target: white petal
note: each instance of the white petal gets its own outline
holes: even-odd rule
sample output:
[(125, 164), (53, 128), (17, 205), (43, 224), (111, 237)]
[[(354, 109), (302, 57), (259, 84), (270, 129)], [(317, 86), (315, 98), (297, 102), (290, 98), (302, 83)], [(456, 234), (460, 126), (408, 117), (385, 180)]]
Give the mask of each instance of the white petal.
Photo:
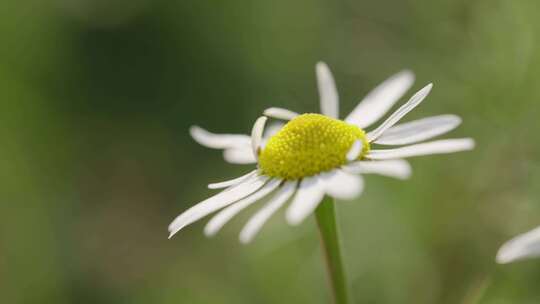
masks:
[(256, 121), (252, 129), (251, 135), (252, 145), (253, 155), (254, 153), (255, 158), (257, 158), (260, 151), (260, 147), (262, 142), (262, 138), (264, 130), (264, 127), (268, 118), (264, 116), (260, 116)]
[(208, 184), (208, 188), (211, 189), (218, 189), (225, 188), (236, 185), (257, 173), (257, 169), (252, 171), (246, 174), (236, 178), (221, 182)]
[(272, 107), (267, 109), (262, 113), (266, 116), (278, 119), (285, 120), (291, 120), (300, 114), (297, 113), (290, 110), (276, 107)]
[(368, 140), (370, 142), (374, 141), (382, 135), (387, 129), (391, 127), (396, 123), (404, 116), (413, 109), (420, 104), (429, 93), (433, 85), (430, 83), (415, 94), (410, 98), (408, 102), (403, 105), (397, 110), (385, 121), (377, 128), (367, 134)]
[(278, 210), (279, 210), (294, 193), (296, 187), (297, 181), (290, 181), (285, 183), (279, 191), (279, 192), (274, 195), (271, 200), (252, 217), (250, 219), (244, 227), (241, 232), (239, 238), (242, 243), (249, 243), (256, 235), (260, 230), (267, 220)]
[(346, 156), (347, 160), (352, 161), (356, 160), (359, 156), (363, 149), (363, 142), (360, 140), (356, 140), (353, 144), (349, 150), (349, 151)]
[(410, 177), (412, 171), (411, 167), (407, 161), (403, 160), (387, 160), (385, 161), (361, 161), (350, 163), (344, 166), (343, 169), (348, 172), (358, 174), (378, 174), (382, 175), (396, 178), (401, 179), (406, 179)]
[(248, 146), (241, 148), (237, 148), (227, 149), (223, 151), (223, 155), (225, 160), (230, 163), (235, 164), (252, 164), (257, 162), (252, 149), (250, 146)]
[(323, 173), (321, 176), (322, 183), (324, 187), (325, 191), (328, 195), (338, 199), (349, 200), (353, 199), (359, 196), (363, 190), (364, 186), (363, 177), (349, 173), (342, 170), (337, 169), (330, 172)]
[(470, 150), (474, 148), (474, 140), (467, 138), (463, 138), (461, 139), (453, 139), (441, 140), (418, 144), (394, 149), (380, 150), (371, 150), (366, 157), (370, 159), (376, 159), (380, 160), (387, 159), (392, 159), (424, 155), (448, 153)]
[(386, 130), (374, 143), (388, 145), (402, 145), (414, 143), (429, 139), (448, 132), (457, 127), (461, 122), (461, 118), (455, 115), (439, 115), (397, 125)]
[(316, 65), (316, 72), (320, 102), (321, 114), (334, 118), (338, 118), (339, 114), (339, 104), (338, 95), (334, 79), (330, 70), (326, 64), (322, 62), (318, 62)]
[(318, 177), (314, 176), (310, 177), (307, 177), (303, 179), (293, 200), (286, 212), (286, 218), (289, 224), (294, 225), (298, 225), (308, 216), (313, 212), (324, 197), (324, 188)]
[(398, 73), (390, 77), (370, 92), (356, 107), (346, 118), (346, 122), (352, 123), (362, 128), (366, 128), (386, 114), (386, 113), (405, 93), (412, 85), (414, 81), (414, 74), (411, 72), (406, 70)]
[(261, 176), (253, 176), (240, 184), (225, 190), (193, 206), (181, 214), (169, 225), (168, 229), (170, 233), (169, 238), (170, 238), (184, 227), (200, 219), (205, 216), (249, 195), (257, 190), (265, 184), (269, 177)]
[(249, 196), (229, 206), (221, 211), (210, 220), (204, 228), (204, 232), (206, 236), (212, 236), (216, 234), (228, 221), (242, 210), (247, 207), (254, 203), (278, 187), (281, 181), (276, 179), (269, 182), (264, 186), (256, 192)]
[(197, 126), (192, 126), (189, 131), (194, 140), (200, 144), (207, 147), (216, 149), (233, 148), (248, 146), (250, 145), (251, 141), (250, 137), (246, 135), (236, 134), (215, 134), (207, 131)]
[(284, 123), (279, 122), (281, 123), (274, 122), (274, 123), (269, 124), (265, 129), (263, 136), (263, 139), (267, 140), (268, 139), (274, 135), (280, 130), (283, 128), (284, 124)]
[(497, 254), (496, 261), (501, 264), (508, 263), (527, 258), (538, 257), (540, 256), (540, 227), (538, 227), (528, 232), (518, 236), (505, 243), (500, 249)]

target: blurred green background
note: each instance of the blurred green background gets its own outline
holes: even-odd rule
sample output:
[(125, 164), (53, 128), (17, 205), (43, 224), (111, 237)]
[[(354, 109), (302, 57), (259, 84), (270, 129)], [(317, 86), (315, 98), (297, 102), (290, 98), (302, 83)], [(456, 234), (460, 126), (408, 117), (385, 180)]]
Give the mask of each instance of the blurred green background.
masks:
[(250, 167), (225, 164), (219, 152), (203, 148), (190, 139), (187, 127), (196, 123), (213, 131), (246, 133), (264, 108), (277, 105), (301, 112), (319, 110), (313, 65), (324, 59), (333, 70), (340, 91), (342, 116), (349, 112), (373, 86), (400, 69), (409, 68), (417, 73), (416, 90), (432, 80), (436, 84), (429, 98), (405, 120), (452, 112), (465, 118), (462, 126), (447, 137), (472, 136), (478, 141), (474, 152), (411, 159), (415, 175), (406, 182), (368, 175), (366, 193), (356, 201), (338, 203), (346, 263), (355, 303), (540, 303), (540, 259), (497, 267), (493, 257), (503, 241), (540, 224), (540, 146), (539, 133), (540, 18), (537, 0), (409, 1), (191, 1), (107, 0), (0, 1), (0, 303), (328, 303), (328, 295), (315, 224), (312, 218), (299, 227), (287, 227), (282, 214), (274, 216), (251, 245), (240, 245), (236, 237), (252, 210), (242, 213), (216, 237), (208, 240), (203, 235), (201, 221), (168, 240), (166, 227), (178, 213), (215, 192), (205, 188), (207, 183), (235, 177)]

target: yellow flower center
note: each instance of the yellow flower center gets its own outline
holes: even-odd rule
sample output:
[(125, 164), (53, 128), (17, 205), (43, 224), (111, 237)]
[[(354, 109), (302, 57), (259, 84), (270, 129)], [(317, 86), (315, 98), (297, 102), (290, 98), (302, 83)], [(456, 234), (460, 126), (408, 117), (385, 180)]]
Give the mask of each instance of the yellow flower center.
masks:
[(339, 167), (347, 162), (347, 154), (356, 140), (362, 140), (363, 148), (357, 159), (363, 158), (369, 150), (369, 145), (364, 131), (358, 127), (337, 119), (318, 114), (304, 114), (298, 116), (287, 123), (281, 130), (271, 137), (259, 156), (259, 166), (266, 175), (290, 180), (294, 180), (313, 175)]

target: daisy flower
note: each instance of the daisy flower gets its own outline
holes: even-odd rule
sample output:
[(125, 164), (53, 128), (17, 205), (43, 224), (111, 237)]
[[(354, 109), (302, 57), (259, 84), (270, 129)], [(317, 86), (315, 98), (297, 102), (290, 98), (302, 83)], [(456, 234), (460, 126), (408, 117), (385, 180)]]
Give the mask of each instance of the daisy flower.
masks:
[[(299, 224), (313, 212), (326, 195), (339, 200), (349, 200), (360, 196), (364, 186), (362, 174), (378, 174), (401, 179), (407, 179), (411, 173), (410, 165), (402, 158), (424, 155), (447, 153), (469, 150), (475, 146), (471, 138), (449, 139), (418, 143), (451, 131), (461, 123), (461, 119), (454, 115), (439, 115), (396, 125), (400, 119), (422, 102), (431, 90), (432, 84), (427, 85), (415, 94), (377, 127), (368, 132), (364, 130), (383, 117), (414, 83), (414, 75), (409, 71), (402, 71), (389, 78), (370, 92), (343, 121), (339, 119), (338, 95), (333, 77), (327, 65), (321, 62), (315, 65), (320, 102), (321, 114), (310, 113), (301, 114), (285, 109), (272, 107), (264, 111), (263, 116), (257, 119), (252, 129), (251, 136), (235, 134), (214, 134), (194, 125), (190, 130), (192, 137), (200, 144), (210, 148), (222, 149), (227, 162), (237, 164), (256, 164), (256, 169), (235, 179), (207, 185), (211, 189), (225, 189), (219, 193), (197, 204), (180, 214), (168, 227), (171, 237), (183, 228), (215, 212), (219, 211), (207, 224), (204, 231), (207, 236), (213, 236), (232, 218), (244, 209), (262, 199), (268, 197), (268, 201), (249, 220), (240, 233), (240, 242), (249, 243), (269, 218), (289, 201), (286, 213), (286, 221), (293, 226)], [(268, 118), (278, 122), (265, 127)], [(385, 146), (401, 146), (388, 149), (378, 148)]]
[(496, 261), (501, 264), (504, 264), (528, 258), (539, 257), (540, 255), (540, 226), (528, 232), (523, 234), (522, 234), (512, 239), (504, 244), (499, 250), (496, 257)]

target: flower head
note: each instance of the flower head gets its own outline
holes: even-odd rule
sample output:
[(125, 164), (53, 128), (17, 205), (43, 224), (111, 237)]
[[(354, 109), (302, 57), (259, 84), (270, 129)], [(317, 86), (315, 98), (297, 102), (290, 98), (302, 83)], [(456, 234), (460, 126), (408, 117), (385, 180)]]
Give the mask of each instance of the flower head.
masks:
[(259, 156), (259, 166), (262, 173), (269, 176), (289, 180), (295, 180), (325, 172), (346, 164), (348, 152), (356, 141), (360, 141), (363, 148), (357, 158), (361, 159), (369, 150), (369, 145), (364, 131), (356, 126), (343, 121), (319, 114), (310, 113), (297, 116), (287, 123), (283, 128), (270, 138)]
[[(195, 205), (178, 216), (169, 226), (170, 237), (186, 226), (214, 212), (219, 211), (205, 226), (205, 235), (214, 235), (233, 217), (245, 208), (270, 195), (268, 202), (251, 218), (240, 233), (240, 240), (245, 243), (251, 241), (270, 216), (291, 200), (285, 215), (288, 223), (294, 225), (299, 224), (314, 211), (325, 195), (344, 200), (352, 199), (360, 195), (363, 189), (363, 180), (361, 174), (373, 173), (401, 179), (407, 179), (411, 173), (410, 165), (401, 158), (423, 155), (455, 152), (473, 149), (474, 141), (468, 138), (442, 140), (418, 143), (451, 131), (461, 123), (461, 119), (454, 115), (439, 115), (397, 125), (399, 120), (423, 101), (432, 88), (432, 84), (427, 85), (415, 94), (374, 130), (366, 132), (365, 128), (382, 118), (413, 84), (414, 76), (410, 71), (403, 71), (389, 78), (368, 94), (343, 121), (338, 118), (339, 109), (338, 96), (332, 75), (325, 63), (317, 63), (316, 70), (320, 100), (321, 114), (310, 113), (300, 114), (281, 108), (268, 108), (252, 127), (251, 136), (234, 134), (214, 134), (195, 126), (189, 131), (196, 141), (207, 147), (224, 150), (225, 161), (237, 164), (258, 164), (256, 169), (240, 177), (228, 181), (207, 185), (212, 189), (226, 188), (221, 192)], [(377, 146), (404, 146), (391, 149), (377, 149)], [(265, 128), (269, 117), (277, 121)]]

